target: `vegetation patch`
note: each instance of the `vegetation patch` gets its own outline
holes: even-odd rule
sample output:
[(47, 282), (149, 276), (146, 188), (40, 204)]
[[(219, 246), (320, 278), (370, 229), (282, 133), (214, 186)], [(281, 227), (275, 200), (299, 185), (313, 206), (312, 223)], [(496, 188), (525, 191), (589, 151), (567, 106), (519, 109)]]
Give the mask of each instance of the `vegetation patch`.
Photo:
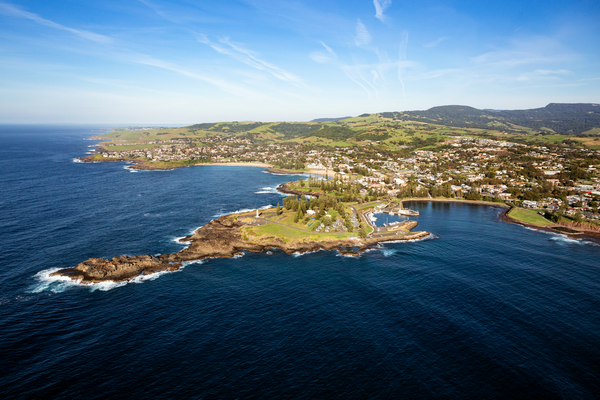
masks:
[(518, 221), (526, 223), (540, 226), (544, 226), (553, 225), (553, 223), (542, 216), (538, 214), (538, 210), (529, 209), (513, 208), (508, 214), (508, 216)]

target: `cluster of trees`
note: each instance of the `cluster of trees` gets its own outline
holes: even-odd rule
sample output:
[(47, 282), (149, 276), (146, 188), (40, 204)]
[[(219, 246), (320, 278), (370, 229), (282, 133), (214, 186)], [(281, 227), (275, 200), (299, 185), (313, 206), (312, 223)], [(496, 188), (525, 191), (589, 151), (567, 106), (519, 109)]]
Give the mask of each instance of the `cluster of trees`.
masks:
[(294, 170), (302, 170), (306, 168), (305, 161), (303, 158), (300, 157), (296, 158), (281, 158), (275, 161), (273, 164), (276, 168)]
[[(333, 196), (321, 196), (317, 198), (308, 199), (305, 195), (300, 196), (288, 196), (283, 199), (283, 206), (288, 210), (295, 211), (296, 215), (294, 219), (295, 224), (302, 220), (305, 224), (311, 219), (307, 214), (307, 210), (311, 210), (315, 211), (315, 220), (318, 220), (327, 226), (331, 226), (337, 219), (336, 216), (338, 216), (344, 221), (344, 225), (350, 233), (353, 229), (351, 218), (351, 214), (342, 202), (339, 202), (337, 198)], [(278, 203), (277, 208), (277, 214), (282, 213)], [(333, 216), (329, 218), (323, 218), (329, 212)], [(336, 212), (331, 212), (333, 210)]]
[(363, 133), (359, 135), (356, 136), (356, 139), (361, 140), (365, 140), (382, 141), (387, 139), (391, 137), (391, 135), (384, 129), (379, 128), (375, 129), (371, 132)]
[(315, 188), (322, 192), (335, 192), (340, 194), (340, 198), (345, 202), (356, 201), (360, 200), (360, 185), (349, 181), (341, 181), (337, 179), (328, 180), (322, 179), (314, 179), (310, 177), (307, 182), (308, 188)]
[(403, 198), (418, 197), (428, 197), (429, 191), (425, 188), (421, 186), (414, 182), (410, 182), (405, 186), (400, 188), (397, 197), (401, 199)]
[[(592, 104), (551, 104), (541, 108), (525, 110), (481, 110), (466, 106), (440, 106), (421, 111), (391, 112), (381, 113), (386, 118), (407, 119), (458, 127), (466, 127), (499, 130), (504, 130), (511, 126), (522, 126), (537, 130), (550, 130), (560, 133), (569, 133), (578, 134), (600, 126), (600, 108)], [(517, 132), (527, 133), (521, 130)]]
[(294, 123), (280, 123), (269, 128), (273, 131), (284, 135), (283, 139), (287, 140), (303, 136), (309, 136), (309, 134), (316, 131), (320, 129), (322, 125), (318, 124)]
[(373, 175), (371, 171), (368, 167), (360, 166), (359, 167), (358, 165), (353, 167), (353, 172), (363, 176), (371, 176)]
[(190, 132), (192, 132), (198, 130), (207, 130), (211, 128), (217, 124), (213, 123), (198, 123), (200, 124), (195, 124), (188, 127), (187, 127)]
[(213, 130), (217, 132), (223, 132), (236, 133), (247, 132), (266, 124), (261, 122), (247, 123), (237, 123), (233, 122), (235, 123), (231, 123), (220, 125), (214, 126)]
[(335, 141), (344, 141), (355, 136), (360, 133), (349, 128), (341, 126), (324, 126), (323, 128), (307, 135), (307, 136), (311, 136), (324, 138), (329, 139)]

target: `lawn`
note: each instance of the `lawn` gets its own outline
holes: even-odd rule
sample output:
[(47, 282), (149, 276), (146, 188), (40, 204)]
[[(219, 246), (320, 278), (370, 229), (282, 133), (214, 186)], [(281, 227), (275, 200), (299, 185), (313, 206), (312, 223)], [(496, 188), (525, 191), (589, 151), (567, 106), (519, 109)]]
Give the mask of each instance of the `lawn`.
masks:
[(538, 213), (539, 210), (525, 209), (517, 208), (513, 208), (508, 215), (512, 218), (525, 223), (542, 226), (552, 225), (555, 224), (541, 216)]
[[(285, 241), (285, 239), (292, 240), (311, 239), (309, 240), (318, 241), (332, 239), (338, 239), (347, 238), (352, 236), (356, 236), (356, 233), (348, 233), (344, 232), (342, 233), (320, 234), (316, 233), (312, 234), (287, 226), (283, 226), (278, 224), (268, 224), (250, 228), (250, 231), (259, 236), (270, 236), (272, 235), (280, 237)], [(306, 228), (304, 225), (302, 228)]]

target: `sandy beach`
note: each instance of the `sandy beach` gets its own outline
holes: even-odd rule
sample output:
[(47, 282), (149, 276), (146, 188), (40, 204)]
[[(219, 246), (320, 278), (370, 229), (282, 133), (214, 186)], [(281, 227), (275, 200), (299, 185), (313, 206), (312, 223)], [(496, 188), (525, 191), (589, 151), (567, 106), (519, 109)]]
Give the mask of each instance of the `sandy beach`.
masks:
[(254, 167), (260, 167), (269, 168), (272, 166), (271, 165), (263, 163), (249, 162), (225, 162), (223, 163), (207, 163), (197, 164), (200, 165), (222, 165), (239, 166)]

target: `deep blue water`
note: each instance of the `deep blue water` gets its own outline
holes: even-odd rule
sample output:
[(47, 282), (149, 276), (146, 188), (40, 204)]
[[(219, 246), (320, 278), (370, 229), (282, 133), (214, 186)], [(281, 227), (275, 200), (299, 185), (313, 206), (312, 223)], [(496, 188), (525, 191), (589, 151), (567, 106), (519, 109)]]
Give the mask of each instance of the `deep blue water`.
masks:
[(389, 244), (356, 258), (340, 257), (336, 252), (319, 252), (294, 258), (276, 251), (272, 255), (249, 253), (238, 259), (212, 259), (150, 280), (118, 286), (81, 287), (43, 279), (50, 270), (72, 266), (90, 257), (172, 252), (183, 248), (172, 240), (224, 213), (274, 204), (282, 199), (273, 189), (290, 177), (265, 174), (258, 168), (203, 166), (164, 172), (129, 172), (123, 163), (80, 164), (72, 162), (96, 142), (82, 140), (98, 132), (89, 127), (1, 127), (0, 132), (0, 391), (2, 398), (311, 398), (598, 398), (600, 387), (600, 247), (592, 241), (539, 232), (498, 220), (499, 208), (459, 204), (413, 203), (411, 207), (420, 211), (419, 228), (433, 232), (437, 237), (419, 242)]

